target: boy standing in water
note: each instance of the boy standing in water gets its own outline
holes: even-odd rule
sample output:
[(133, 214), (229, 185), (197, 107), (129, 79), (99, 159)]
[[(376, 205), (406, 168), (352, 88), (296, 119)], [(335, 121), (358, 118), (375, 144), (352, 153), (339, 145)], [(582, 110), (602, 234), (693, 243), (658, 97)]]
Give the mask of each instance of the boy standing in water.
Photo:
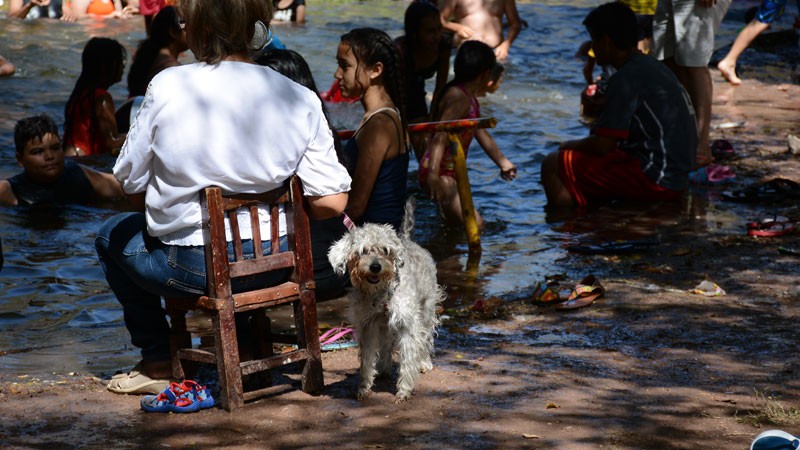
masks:
[(621, 3), (615, 2), (602, 5), (592, 11), (583, 22), (589, 32), (598, 64), (613, 66), (617, 71), (608, 81), (605, 97), (605, 104), (588, 137), (561, 143), (559, 151), (549, 154), (542, 163), (542, 182), (550, 206), (585, 206), (611, 200), (631, 200), (658, 201), (678, 199), (688, 185), (688, 174), (693, 166), (697, 144), (696, 123), (688, 96), (675, 75), (664, 65), (637, 50), (637, 19), (630, 8)]
[(15, 206), (19, 204), (63, 203), (86, 203), (99, 199), (113, 200), (122, 198), (124, 194), (118, 181), (109, 173), (102, 173), (77, 164), (71, 160), (65, 160), (65, 154), (59, 137), (58, 128), (48, 115), (39, 115), (20, 120), (15, 127), (16, 160), (24, 168), (23, 172), (8, 179), (0, 181), (0, 206)]
[[(495, 56), (499, 60), (506, 60), (511, 45), (518, 35), (522, 27), (522, 23), (514, 0), (444, 0), (440, 10), (443, 27), (455, 34), (454, 43), (457, 48), (466, 40), (477, 40), (485, 43), (494, 49)], [(508, 31), (506, 36), (503, 35), (503, 25), (502, 21), (504, 16), (508, 22)], [(452, 15), (454, 20), (450, 21)]]

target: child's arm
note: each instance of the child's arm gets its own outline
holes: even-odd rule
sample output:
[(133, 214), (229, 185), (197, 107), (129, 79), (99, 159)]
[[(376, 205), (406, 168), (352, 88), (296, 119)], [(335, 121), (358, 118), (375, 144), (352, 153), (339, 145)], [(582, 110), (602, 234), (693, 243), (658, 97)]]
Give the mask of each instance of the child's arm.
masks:
[(99, 172), (85, 166), (79, 165), (90, 182), (95, 193), (99, 198), (107, 200), (116, 200), (125, 197), (125, 194), (118, 180), (110, 173)]
[(96, 98), (95, 108), (98, 126), (97, 134), (103, 141), (105, 147), (114, 157), (118, 154), (126, 138), (126, 134), (118, 134), (113, 101), (109, 93), (107, 93)]
[(494, 50), (497, 60), (505, 60), (512, 44), (521, 31), (522, 23), (516, 5), (515, 0), (506, 0), (504, 7), (504, 13), (508, 21), (508, 29), (506, 37)]
[(392, 146), (399, 151), (399, 143), (397, 143), (397, 126), (392, 118), (386, 114), (376, 114), (360, 130), (357, 138), (358, 152), (357, 163), (352, 179), (351, 189), (347, 205), (347, 213), (354, 220), (359, 220), (364, 215), (381, 166)]
[(475, 137), (485, 152), (501, 170), (501, 178), (507, 181), (512, 180), (516, 178), (517, 170), (516, 166), (508, 160), (499, 148), (489, 132), (485, 129), (477, 129), (475, 133)]
[(450, 57), (451, 39), (448, 35), (448, 38), (442, 37), (443, 41), (446, 40), (447, 42), (440, 46), (438, 57), (436, 81), (434, 91), (432, 96), (431, 105), (436, 104), (439, 100), (439, 98), (442, 94), (442, 90), (447, 83), (450, 67)]
[(588, 56), (584, 64), (583, 70), (583, 74), (587, 84), (591, 85), (595, 83), (593, 72), (595, 65), (595, 58)]
[(23, 0), (10, 0), (8, 12), (8, 18), (15, 18), (24, 19), (32, 8), (35, 6), (41, 5), (43, 2), (40, 0), (31, 0), (28, 4), (23, 4)]
[(2, 180), (0, 183), (0, 205), (7, 206), (15, 206), (19, 203), (11, 188), (11, 186), (8, 180)]

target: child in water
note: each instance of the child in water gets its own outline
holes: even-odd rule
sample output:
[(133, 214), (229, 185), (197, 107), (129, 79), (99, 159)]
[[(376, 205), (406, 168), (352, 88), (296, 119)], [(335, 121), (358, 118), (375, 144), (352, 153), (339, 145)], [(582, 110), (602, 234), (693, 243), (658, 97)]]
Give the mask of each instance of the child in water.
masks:
[(81, 156), (105, 153), (116, 155), (124, 142), (126, 135), (118, 133), (113, 100), (107, 89), (121, 80), (127, 53), (120, 43), (112, 39), (95, 37), (89, 40), (82, 53), (82, 70), (65, 108), (64, 143), (67, 156)]
[[(435, 86), (432, 98), (432, 104), (437, 101), (447, 80), (450, 67), (450, 58), (452, 43), (450, 35), (442, 32), (443, 28), (438, 7), (428, 0), (415, 0), (407, 7), (404, 18), (404, 35), (399, 37), (394, 41), (403, 62), (408, 119), (410, 123), (426, 122), (430, 118), (426, 97), (426, 80), (435, 76)], [(421, 158), (424, 151), (424, 134), (413, 134), (411, 138), (417, 161)]]
[[(502, 72), (495, 69), (497, 64), (494, 52), (488, 45), (478, 41), (467, 41), (459, 48), (454, 61), (454, 78), (445, 86), (442, 98), (432, 109), (432, 120), (443, 121), (480, 118), (480, 106), (477, 98), (495, 90), (500, 81)], [(439, 132), (434, 135), (420, 163), (419, 180), (423, 188), (438, 205), (441, 213), (448, 224), (463, 224), (463, 217), (452, 155), (447, 132)], [(516, 177), (517, 169), (503, 154), (486, 128), (462, 131), (458, 137), (466, 153), (474, 136), (486, 153), (500, 169), (500, 175), (505, 180), (512, 180)], [(483, 228), (483, 218), (476, 212), (476, 217), (479, 228)]]
[(76, 163), (70, 159), (66, 160), (59, 137), (58, 128), (49, 116), (39, 115), (20, 120), (15, 126), (14, 135), (17, 162), (23, 167), (23, 172), (9, 179), (0, 181), (0, 206), (15, 206), (19, 204), (68, 203), (87, 203), (99, 199), (112, 200), (122, 198), (124, 194), (118, 181), (109, 173), (101, 173)]
[(385, 32), (372, 28), (358, 28), (342, 36), (336, 55), (338, 67), (334, 75), (343, 96), (359, 98), (365, 112), (353, 138), (345, 145), (344, 152), (348, 168), (353, 179), (347, 207), (347, 214), (359, 225), (366, 222), (389, 224), (399, 231), (403, 219), (409, 158), (406, 128), (407, 123), (403, 98), (404, 81), (402, 72), (399, 68), (399, 57), (391, 39)]

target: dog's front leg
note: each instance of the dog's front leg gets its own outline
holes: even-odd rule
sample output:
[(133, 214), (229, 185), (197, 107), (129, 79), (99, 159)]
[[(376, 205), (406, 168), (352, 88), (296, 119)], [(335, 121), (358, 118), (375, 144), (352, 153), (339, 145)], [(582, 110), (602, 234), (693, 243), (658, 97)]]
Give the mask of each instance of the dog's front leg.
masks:
[(360, 355), (361, 362), (360, 367), (360, 382), (357, 395), (358, 400), (362, 400), (369, 396), (371, 392), (376, 374), (376, 364), (378, 359), (381, 339), (379, 327), (372, 321), (364, 326), (359, 335)]
[(409, 399), (419, 377), (424, 356), (422, 347), (418, 337), (407, 331), (398, 333), (398, 345), (399, 373), (397, 385), (397, 391), (395, 399), (398, 404)]

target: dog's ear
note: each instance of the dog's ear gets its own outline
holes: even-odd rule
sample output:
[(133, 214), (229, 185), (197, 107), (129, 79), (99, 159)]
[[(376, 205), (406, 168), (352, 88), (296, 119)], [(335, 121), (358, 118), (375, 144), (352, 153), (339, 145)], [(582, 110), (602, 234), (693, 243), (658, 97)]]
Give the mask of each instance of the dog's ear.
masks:
[(347, 233), (329, 248), (328, 255), (328, 259), (332, 266), (335, 273), (340, 276), (345, 274), (347, 269), (347, 263), (349, 259), (349, 255), (352, 244), (352, 237), (351, 233)]

